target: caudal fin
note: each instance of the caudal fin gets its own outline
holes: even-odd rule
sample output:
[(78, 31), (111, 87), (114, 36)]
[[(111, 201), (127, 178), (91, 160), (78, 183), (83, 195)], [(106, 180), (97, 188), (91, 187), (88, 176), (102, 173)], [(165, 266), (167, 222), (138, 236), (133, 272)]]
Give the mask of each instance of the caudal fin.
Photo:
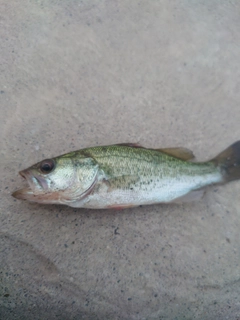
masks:
[(215, 164), (221, 168), (225, 182), (231, 181), (235, 180), (240, 179), (240, 141), (237, 141), (225, 150), (212, 160)]

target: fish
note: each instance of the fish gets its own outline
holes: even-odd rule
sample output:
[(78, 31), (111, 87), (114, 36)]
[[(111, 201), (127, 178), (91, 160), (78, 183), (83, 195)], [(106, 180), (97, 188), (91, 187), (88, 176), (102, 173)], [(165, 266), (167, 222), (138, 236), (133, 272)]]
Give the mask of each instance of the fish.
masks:
[(11, 195), (15, 198), (45, 204), (61, 204), (77, 208), (104, 209), (119, 209), (160, 203), (185, 202), (202, 199), (205, 186), (216, 184), (223, 184), (240, 178), (240, 141), (237, 141), (214, 158), (205, 162), (195, 162), (193, 153), (187, 148), (167, 148), (157, 149), (145, 148), (137, 144), (129, 143), (91, 147), (68, 153), (57, 157), (46, 159), (18, 173), (28, 182), (29, 186), (16, 191)]

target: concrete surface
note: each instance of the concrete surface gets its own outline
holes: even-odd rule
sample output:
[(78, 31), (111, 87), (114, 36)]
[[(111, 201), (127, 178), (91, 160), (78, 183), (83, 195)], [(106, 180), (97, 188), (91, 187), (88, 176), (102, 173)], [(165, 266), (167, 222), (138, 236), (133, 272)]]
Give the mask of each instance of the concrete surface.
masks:
[(193, 150), (198, 160), (207, 160), (240, 138), (240, 45), (240, 1), (191, 1), (185, 0), (139, 1), (133, 0), (109, 1), (43, 0), (15, 1), (1, 0), (0, 5), (0, 108), (1, 164), (0, 243), (0, 319), (89, 319), (93, 320), (216, 319), (240, 319), (240, 213), (239, 182), (208, 189), (204, 199), (198, 203), (179, 205), (157, 205), (120, 211), (95, 211), (57, 206), (31, 204), (13, 199), (10, 193), (25, 184), (17, 172), (41, 159), (88, 146), (126, 142), (138, 142), (145, 146), (154, 147), (184, 146)]

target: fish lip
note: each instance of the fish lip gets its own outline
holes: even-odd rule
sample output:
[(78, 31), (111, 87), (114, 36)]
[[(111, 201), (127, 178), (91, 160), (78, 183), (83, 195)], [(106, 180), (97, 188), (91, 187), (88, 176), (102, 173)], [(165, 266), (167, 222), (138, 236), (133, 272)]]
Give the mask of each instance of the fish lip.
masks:
[(24, 169), (26, 170), (19, 171), (19, 173), (24, 179), (28, 181), (29, 179), (30, 177), (31, 179), (30, 171), (29, 173), (28, 169)]
[(23, 171), (19, 171), (19, 173), (25, 180), (26, 178), (25, 173), (24, 175), (25, 170), (21, 170)]
[(33, 195), (33, 191), (29, 188), (21, 188), (23, 189), (16, 190), (16, 191), (12, 193), (12, 196), (17, 199), (19, 199), (26, 200), (27, 198), (27, 196), (31, 196)]

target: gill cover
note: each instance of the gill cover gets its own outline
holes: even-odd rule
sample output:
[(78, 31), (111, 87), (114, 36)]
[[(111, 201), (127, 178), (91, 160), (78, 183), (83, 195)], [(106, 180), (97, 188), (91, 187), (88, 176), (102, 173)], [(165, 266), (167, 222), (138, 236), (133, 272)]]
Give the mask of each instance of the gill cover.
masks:
[(93, 158), (89, 157), (90, 158), (82, 158), (75, 161), (73, 158), (73, 164), (76, 170), (76, 181), (72, 186), (71, 188), (65, 190), (64, 195), (65, 200), (64, 202), (66, 203), (82, 199), (83, 198), (91, 192), (95, 185), (97, 181), (99, 167), (97, 163)]

